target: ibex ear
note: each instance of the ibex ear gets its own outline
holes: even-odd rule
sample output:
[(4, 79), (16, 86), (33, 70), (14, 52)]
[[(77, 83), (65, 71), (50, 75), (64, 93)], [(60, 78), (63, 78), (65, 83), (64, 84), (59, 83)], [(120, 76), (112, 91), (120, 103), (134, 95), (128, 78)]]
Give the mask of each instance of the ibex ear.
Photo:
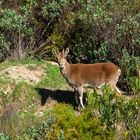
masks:
[(69, 48), (66, 48), (65, 55), (66, 57), (69, 52)]
[(58, 53), (57, 52), (55, 49), (52, 49), (52, 52), (54, 56), (57, 56)]
[(62, 51), (63, 54), (65, 54), (64, 48)]

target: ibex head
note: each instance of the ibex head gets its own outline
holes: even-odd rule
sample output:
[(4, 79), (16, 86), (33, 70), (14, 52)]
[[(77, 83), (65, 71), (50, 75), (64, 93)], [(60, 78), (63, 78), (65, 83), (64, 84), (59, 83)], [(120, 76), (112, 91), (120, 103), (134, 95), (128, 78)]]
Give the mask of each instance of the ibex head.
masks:
[(54, 50), (53, 48), (52, 52), (57, 59), (57, 61), (59, 65), (59, 67), (63, 68), (66, 62), (67, 62), (66, 59), (67, 55), (69, 52), (69, 48), (67, 48), (64, 52), (64, 48), (62, 52), (57, 51), (59, 50)]

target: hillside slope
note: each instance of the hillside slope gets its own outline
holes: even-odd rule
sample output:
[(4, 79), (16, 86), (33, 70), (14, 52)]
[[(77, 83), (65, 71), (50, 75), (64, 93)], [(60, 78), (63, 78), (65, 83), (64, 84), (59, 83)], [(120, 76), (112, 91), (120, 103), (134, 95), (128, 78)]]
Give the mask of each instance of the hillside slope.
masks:
[(68, 86), (64, 79), (60, 74), (59, 69), (55, 63), (42, 61), (32, 60), (24, 60), (26, 61), (15, 62), (17, 61), (5, 62), (0, 64), (0, 130), (0, 139), (8, 140), (12, 139), (17, 140), (37, 140), (43, 140), (48, 139), (52, 140), (57, 139), (83, 140), (102, 139), (114, 139), (119, 138), (123, 139), (140, 138), (140, 111), (139, 95), (140, 87), (140, 78), (131, 78), (130, 85), (133, 90), (134, 94), (128, 101), (128, 97), (124, 95), (121, 97), (115, 97), (115, 94), (111, 91), (109, 87), (105, 86), (103, 89), (104, 96), (99, 96), (94, 90), (94, 94), (90, 94), (88, 89), (87, 94), (86, 109), (77, 112), (74, 96), (74, 91)]

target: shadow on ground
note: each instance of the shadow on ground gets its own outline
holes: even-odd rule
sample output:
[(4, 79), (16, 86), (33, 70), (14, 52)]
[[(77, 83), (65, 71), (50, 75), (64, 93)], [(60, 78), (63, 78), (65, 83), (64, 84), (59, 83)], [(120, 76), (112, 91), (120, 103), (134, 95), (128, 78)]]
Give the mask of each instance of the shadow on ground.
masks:
[(62, 103), (71, 104), (74, 108), (76, 105), (74, 95), (76, 94), (72, 91), (62, 90), (54, 90), (42, 88), (36, 88), (36, 90), (41, 97), (41, 105), (44, 106), (46, 104), (48, 99), (50, 98), (55, 100), (60, 103)]
[(121, 91), (123, 95), (130, 96), (132, 95), (132, 90), (129, 85), (128, 85), (126, 81), (122, 80), (116, 84), (118, 85), (117, 86)]
[[(64, 90), (59, 90), (61, 89), (56, 90), (44, 88), (37, 88), (35, 89), (41, 97), (41, 105), (43, 106), (47, 103), (48, 99), (52, 98), (50, 99), (57, 101), (59, 103), (63, 103), (72, 105), (74, 108), (77, 107), (77, 104), (76, 104), (74, 96), (76, 94), (72, 91)], [(83, 103), (86, 104), (87, 104), (86, 97), (87, 96), (84, 92), (83, 96), (84, 95), (83, 99)], [(131, 94), (126, 92), (124, 92), (123, 95), (125, 95), (129, 97)]]

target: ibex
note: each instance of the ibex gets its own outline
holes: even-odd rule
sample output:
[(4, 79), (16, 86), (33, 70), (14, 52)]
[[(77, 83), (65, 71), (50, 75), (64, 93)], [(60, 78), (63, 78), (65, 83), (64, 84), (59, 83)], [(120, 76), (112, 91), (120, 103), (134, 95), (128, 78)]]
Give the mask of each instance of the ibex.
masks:
[[(84, 108), (83, 101), (83, 92), (84, 88), (88, 87), (91, 88), (101, 88), (103, 85), (108, 84), (110, 85), (111, 89), (112, 89), (117, 93), (115, 94), (120, 95), (121, 93), (119, 89), (117, 88), (116, 84), (118, 81), (119, 77), (121, 73), (121, 69), (116, 65), (110, 62), (103, 63), (85, 64), (71, 64), (67, 62), (66, 58), (68, 53), (69, 53), (69, 49), (67, 47), (66, 51), (59, 52), (58, 50), (52, 50), (53, 54), (56, 56), (60, 71), (70, 86), (74, 89), (75, 93), (75, 99), (77, 104)], [(80, 100), (80, 105), (79, 103)]]

